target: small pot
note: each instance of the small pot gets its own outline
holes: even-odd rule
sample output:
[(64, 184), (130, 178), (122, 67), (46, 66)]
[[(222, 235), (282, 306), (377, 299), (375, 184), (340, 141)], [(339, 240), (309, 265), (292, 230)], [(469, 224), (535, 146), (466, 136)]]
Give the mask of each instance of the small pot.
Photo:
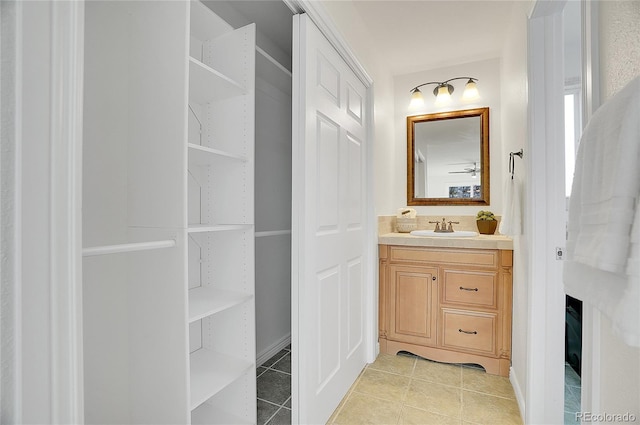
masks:
[(480, 234), (485, 234), (490, 235), (495, 233), (498, 223), (498, 221), (494, 220), (478, 220), (476, 221), (478, 230)]

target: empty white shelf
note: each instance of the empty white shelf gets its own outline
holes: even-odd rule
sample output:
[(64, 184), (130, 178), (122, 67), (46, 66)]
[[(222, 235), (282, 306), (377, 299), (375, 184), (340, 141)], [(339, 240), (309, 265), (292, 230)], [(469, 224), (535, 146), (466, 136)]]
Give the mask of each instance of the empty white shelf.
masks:
[(192, 410), (196, 408), (230, 384), (237, 380), (242, 376), (252, 367), (253, 363), (221, 354), (202, 348), (190, 354), (191, 380), (190, 384), (191, 394), (190, 406)]
[(174, 240), (162, 240), (158, 241), (132, 243), (100, 246), (85, 248), (82, 250), (83, 257), (92, 256), (120, 253), (139, 251), (151, 250), (175, 247), (177, 242)]
[(189, 290), (189, 321), (190, 323), (240, 304), (252, 298), (252, 295), (218, 289), (210, 286), (208, 287), (198, 287)]
[(252, 225), (238, 224), (220, 224), (216, 225), (210, 224), (189, 224), (188, 233), (213, 232), (233, 231), (240, 230), (248, 230), (252, 228)]
[(245, 90), (241, 85), (231, 79), (194, 58), (189, 57), (189, 98), (196, 103), (205, 104), (210, 102), (244, 94)]
[(230, 424), (249, 425), (251, 422), (243, 420), (227, 412), (222, 411), (206, 403), (204, 403), (196, 409), (192, 411), (191, 422), (193, 424), (201, 424), (224, 425)]
[(211, 165), (217, 160), (223, 158), (245, 162), (248, 160), (246, 157), (228, 152), (203, 146), (191, 143), (188, 144), (189, 163), (197, 165)]

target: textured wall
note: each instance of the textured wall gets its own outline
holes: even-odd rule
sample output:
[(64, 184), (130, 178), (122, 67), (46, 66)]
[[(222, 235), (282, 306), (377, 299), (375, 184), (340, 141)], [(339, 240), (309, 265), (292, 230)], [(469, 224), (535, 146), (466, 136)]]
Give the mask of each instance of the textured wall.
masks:
[[(600, 83), (601, 96), (603, 103), (636, 76), (640, 75), (640, 0), (631, 1), (600, 1)], [(611, 332), (611, 322), (604, 318), (601, 325), (601, 343), (600, 348), (601, 368), (600, 383), (600, 412), (615, 413), (632, 413), (640, 419), (640, 349), (628, 347)]]
[(629, 1), (604, 1), (600, 3), (600, 55), (601, 77), (601, 93), (603, 102), (619, 90), (634, 77), (640, 74), (640, 0), (635, 0)]

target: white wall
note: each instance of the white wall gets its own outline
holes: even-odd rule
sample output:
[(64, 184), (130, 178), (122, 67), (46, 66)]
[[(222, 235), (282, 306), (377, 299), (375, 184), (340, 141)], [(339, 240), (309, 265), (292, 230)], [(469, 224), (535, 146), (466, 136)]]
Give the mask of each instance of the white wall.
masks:
[[(503, 157), (510, 152), (524, 148), (528, 137), (527, 76), (527, 24), (531, 1), (514, 3), (509, 27), (502, 54), (501, 71), (501, 98), (503, 114), (502, 125)], [(528, 240), (527, 235), (514, 236), (513, 306), (512, 339), (512, 382), (516, 391), (520, 391), (520, 401), (524, 400), (527, 381), (527, 367), (528, 287), (531, 283), (527, 282), (528, 268)], [(523, 160), (518, 162), (516, 171), (522, 179), (523, 188), (522, 199), (526, 200), (528, 173), (526, 155)], [(523, 205), (524, 211), (532, 206)], [(524, 154), (527, 155), (526, 148)]]
[(17, 302), (20, 294), (20, 257), (19, 248), (20, 239), (18, 234), (20, 214), (19, 195), (15, 192), (19, 181), (19, 160), (20, 148), (18, 139), (19, 135), (19, 113), (16, 109), (16, 103), (19, 96), (18, 40), (18, 20), (16, 2), (2, 1), (0, 5), (0, 14), (1, 22), (0, 29), (1, 51), (0, 80), (2, 89), (2, 100), (0, 104), (0, 150), (0, 244), (0, 328), (0, 423), (20, 423), (20, 398), (18, 394), (20, 383), (19, 363), (20, 359), (20, 325)]
[[(490, 209), (499, 216), (502, 209), (502, 191), (504, 176), (504, 158), (501, 139), (501, 93), (500, 60), (496, 58), (476, 62), (462, 63), (458, 65), (395, 76), (394, 81), (394, 138), (391, 144), (392, 150), (393, 166), (376, 170), (380, 177), (391, 182), (391, 192), (392, 196), (378, 201), (382, 213), (386, 215), (395, 214), (396, 209), (406, 206), (406, 196), (407, 184), (406, 177), (407, 139), (406, 116), (482, 107), (490, 107), (490, 182), (491, 186), (490, 205), (485, 207), (471, 206), (458, 206), (454, 207), (438, 206), (414, 207), (420, 215), (474, 215), (481, 209)], [(409, 110), (410, 90), (419, 84), (432, 81), (441, 81), (460, 76), (466, 76), (478, 78), (479, 99), (472, 102), (462, 102), (461, 97), (466, 81), (460, 79), (451, 83), (455, 88), (451, 103), (445, 107), (436, 107), (433, 102), (436, 98), (432, 95), (433, 85), (425, 86), (422, 91), (425, 99), (425, 107), (418, 109)]]
[[(291, 188), (291, 78), (258, 53), (256, 63), (256, 88), (255, 201), (256, 238), (255, 243), (256, 262), (255, 266), (256, 350), (258, 363), (266, 360), (290, 340), (291, 330), (291, 191), (286, 189)], [(268, 232), (280, 232), (275, 234)]]
[[(30, 2), (23, 5), (22, 26), (22, 49), (18, 53), (22, 68), (22, 91), (16, 95), (22, 99), (22, 110), (17, 112), (22, 119), (21, 140), (22, 158), (18, 158), (21, 174), (18, 192), (22, 198), (21, 211), (21, 228), (17, 229), (21, 234), (22, 252), (20, 278), (22, 303), (17, 310), (22, 325), (17, 340), (21, 345), (22, 353), (20, 377), (22, 388), (17, 396), (22, 402), (21, 419), (23, 423), (50, 423), (53, 419), (50, 409), (52, 405), (51, 335), (49, 328), (51, 313), (51, 279), (49, 267), (51, 252), (49, 248), (51, 231), (49, 219), (51, 212), (50, 206), (49, 169), (51, 161), (50, 134), (51, 71), (51, 51), (49, 37), (51, 33), (51, 6), (40, 2)], [(29, 188), (41, 188), (41, 190), (29, 190)]]
[[(600, 48), (601, 96), (603, 103), (636, 76), (640, 75), (640, 1), (622, 1), (610, 2), (602, 1), (600, 5)], [(601, 325), (601, 345), (593, 348), (601, 360), (600, 381), (600, 411), (610, 413), (623, 413), (630, 412), (640, 419), (640, 349), (627, 346), (619, 338), (612, 334), (611, 323), (608, 319), (603, 319)]]
[[(127, 151), (129, 108), (125, 106), (128, 99), (128, 70), (130, 65), (128, 50), (128, 22), (122, 18), (122, 11), (117, 4), (105, 2), (90, 2), (85, 10), (85, 56), (83, 169), (83, 246), (87, 247), (120, 243), (127, 240), (127, 209), (121, 207), (127, 204)], [(128, 301), (123, 295), (127, 293), (127, 257), (117, 256), (89, 257), (83, 261), (83, 306), (92, 306), (85, 309), (83, 317), (83, 342), (85, 358), (85, 422), (98, 423), (105, 420), (114, 423), (126, 423), (128, 418), (129, 383), (127, 379), (129, 369), (128, 356), (130, 351)], [(103, 178), (107, 174), (111, 175), (109, 179)]]

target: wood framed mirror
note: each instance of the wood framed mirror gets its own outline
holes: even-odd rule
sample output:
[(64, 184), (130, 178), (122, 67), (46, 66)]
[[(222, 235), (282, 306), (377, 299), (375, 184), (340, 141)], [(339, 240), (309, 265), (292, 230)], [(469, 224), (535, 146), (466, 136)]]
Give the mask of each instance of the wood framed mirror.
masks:
[(489, 107), (412, 116), (407, 116), (407, 205), (489, 205), (490, 198), (489, 121)]

